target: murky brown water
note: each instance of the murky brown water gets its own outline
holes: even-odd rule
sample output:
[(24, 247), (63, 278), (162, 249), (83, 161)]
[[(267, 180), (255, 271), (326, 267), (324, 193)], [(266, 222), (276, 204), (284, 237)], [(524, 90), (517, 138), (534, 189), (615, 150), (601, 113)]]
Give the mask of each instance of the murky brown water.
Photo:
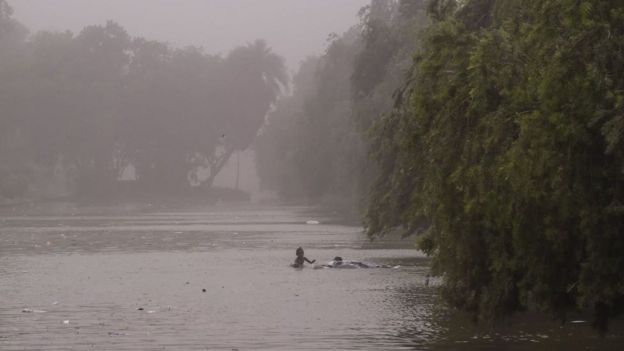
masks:
[[(188, 210), (151, 206), (91, 207), (55, 204), (42, 206), (0, 207), (0, 350), (193, 350), (320, 349), (343, 350), (481, 350), (624, 349), (623, 328), (617, 324), (606, 338), (597, 337), (584, 322), (561, 327), (557, 323), (528, 317), (514, 322), (513, 327), (483, 330), (457, 317), (448, 317), (436, 303), (435, 288), (424, 286), (428, 261), (407, 242), (388, 240), (370, 243), (357, 226), (343, 225), (335, 215), (303, 207), (281, 207), (225, 206)], [(337, 255), (347, 258), (401, 266), (395, 269), (316, 270), (309, 267), (299, 271), (290, 267), (296, 246), (304, 246), (307, 257), (326, 262)], [(306, 220), (319, 220), (319, 225), (306, 224)]]

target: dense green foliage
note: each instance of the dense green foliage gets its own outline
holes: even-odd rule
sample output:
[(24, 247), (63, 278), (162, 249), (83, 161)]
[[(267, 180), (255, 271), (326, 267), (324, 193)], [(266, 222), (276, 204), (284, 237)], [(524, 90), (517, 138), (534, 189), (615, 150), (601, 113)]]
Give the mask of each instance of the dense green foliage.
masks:
[(125, 173), (134, 176), (137, 189), (144, 189), (148, 192), (161, 191), (181, 192), (193, 185), (209, 186), (232, 153), (248, 148), (264, 122), (265, 116), (288, 81), (282, 58), (271, 52), (263, 41), (236, 48), (225, 57), (209, 55), (196, 48), (174, 49), (163, 43), (132, 37), (118, 24), (110, 21), (103, 26), (87, 26), (79, 34), (42, 32), (28, 36), (28, 31), (11, 17), (12, 12), (5, 0), (0, 0), (0, 196), (17, 196), (29, 189), (45, 193), (38, 185), (53, 183), (55, 179), (64, 184), (67, 191), (110, 193)]
[(572, 309), (594, 308), (597, 328), (605, 329), (609, 318), (622, 312), (624, 297), (624, 1), (528, 0), (440, 0), (429, 3), (434, 22), (427, 31), (424, 45), (414, 65), (406, 88), (397, 99), (396, 108), (374, 126), (374, 151), (382, 172), (374, 187), (366, 219), (370, 235), (378, 235), (402, 227), (407, 235), (425, 230), (419, 240), (419, 246), (434, 258), (434, 272), (444, 277), (444, 294), (451, 303), (489, 321), (522, 309), (540, 309), (561, 316)]

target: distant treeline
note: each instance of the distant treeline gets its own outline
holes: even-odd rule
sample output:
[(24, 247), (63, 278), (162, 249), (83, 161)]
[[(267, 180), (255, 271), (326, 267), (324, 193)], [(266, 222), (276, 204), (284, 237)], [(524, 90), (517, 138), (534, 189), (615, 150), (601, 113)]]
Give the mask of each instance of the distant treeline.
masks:
[(412, 62), (412, 56), (419, 44), (418, 34), (428, 23), (425, 1), (372, 1), (371, 5), (363, 8), (359, 14), (361, 22), (342, 35), (331, 34), (328, 39), (328, 48), (322, 56), (308, 58), (293, 79), (293, 94), (278, 101), (276, 108), (269, 116), (268, 125), (264, 127), (256, 143), (257, 165), (262, 185), (286, 198), (330, 201), (338, 199), (351, 204), (360, 204), (377, 172), (377, 166), (369, 161), (367, 132), (380, 115), (392, 109), (394, 92), (403, 84), (405, 75)]
[[(258, 143), (259, 172), (264, 185), (288, 197), (321, 198), (334, 194), (363, 203), (366, 228), (372, 237), (395, 231), (418, 235), (419, 247), (433, 257), (433, 272), (443, 278), (443, 292), (448, 302), (487, 322), (527, 309), (548, 312), (564, 321), (569, 311), (593, 309), (595, 327), (605, 331), (608, 319), (622, 313), (624, 306), (624, 2), (605, 0), (434, 0), (374, 1), (362, 11), (362, 22), (344, 35), (333, 37), (325, 55), (307, 60), (294, 80), (294, 96), (280, 101)], [(366, 161), (369, 153), (375, 162)]]
[(63, 179), (73, 193), (104, 194), (112, 190), (125, 173), (135, 180), (137, 185), (151, 192), (184, 190), (192, 185), (210, 186), (214, 178), (233, 152), (246, 149), (254, 139), (267, 113), (288, 80), (282, 59), (271, 52), (263, 41), (236, 48), (225, 57), (209, 55), (197, 48), (173, 49), (163, 43), (132, 37), (118, 24), (110, 21), (103, 26), (88, 26), (76, 35), (70, 32), (41, 32), (30, 35), (25, 27), (12, 18), (12, 11), (6, 0), (0, 0), (0, 197), (19, 196), (28, 189), (54, 178)]

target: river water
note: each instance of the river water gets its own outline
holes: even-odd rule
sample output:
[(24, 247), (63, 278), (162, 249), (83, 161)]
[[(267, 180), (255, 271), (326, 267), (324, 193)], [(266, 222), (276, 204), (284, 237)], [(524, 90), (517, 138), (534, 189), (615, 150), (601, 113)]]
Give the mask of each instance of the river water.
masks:
[[(104, 207), (67, 204), (0, 207), (0, 350), (7, 350), (444, 350), (624, 350), (624, 329), (618, 322), (605, 337), (596, 336), (583, 317), (565, 325), (544, 318), (524, 316), (495, 329), (478, 326), (445, 310), (437, 300), (435, 282), (425, 284), (429, 260), (413, 248), (412, 240), (386, 239), (370, 243), (357, 225), (345, 224), (336, 213), (305, 207), (229, 205), (189, 208), (146, 205)], [(331, 260), (334, 256), (389, 265), (395, 268), (337, 270), (337, 269), (290, 268), (297, 246), (304, 247), (307, 257), (322, 262)]]

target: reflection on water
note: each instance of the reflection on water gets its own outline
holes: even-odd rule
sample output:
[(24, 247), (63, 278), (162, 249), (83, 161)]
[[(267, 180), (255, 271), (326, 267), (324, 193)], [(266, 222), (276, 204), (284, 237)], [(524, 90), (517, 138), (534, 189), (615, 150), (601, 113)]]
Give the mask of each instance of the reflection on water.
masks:
[[(409, 241), (386, 240), (370, 243), (358, 227), (342, 224), (336, 216), (301, 207), (245, 208), (215, 207), (190, 211), (140, 207), (112, 208), (78, 207), (67, 204), (63, 207), (4, 209), (0, 222), (0, 350), (44, 349), (49, 350), (86, 349), (93, 350), (317, 349), (413, 350), (538, 349), (619, 349), (623, 346), (621, 329), (615, 328), (607, 338), (600, 339), (581, 323), (561, 328), (558, 324), (533, 318), (518, 322), (506, 330), (484, 331), (457, 317), (449, 317), (437, 303), (434, 288), (424, 285), (429, 261), (413, 249)], [(304, 246), (307, 257), (326, 262), (335, 256), (401, 266), (397, 269), (314, 270), (310, 267), (298, 271), (289, 267), (297, 246)], [(318, 225), (304, 224), (310, 219), (321, 221)]]

